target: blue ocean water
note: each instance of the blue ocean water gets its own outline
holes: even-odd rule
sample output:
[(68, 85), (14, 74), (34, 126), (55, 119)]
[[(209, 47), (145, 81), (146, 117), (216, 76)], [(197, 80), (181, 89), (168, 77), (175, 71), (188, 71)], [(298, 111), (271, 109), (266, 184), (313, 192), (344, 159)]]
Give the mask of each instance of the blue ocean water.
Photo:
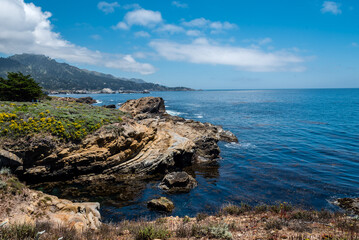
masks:
[[(120, 208), (104, 204), (101, 209), (105, 219), (115, 221), (125, 218), (133, 218), (157, 215), (146, 208), (146, 202), (154, 197), (165, 196), (172, 200), (176, 207), (172, 215), (192, 216), (199, 212), (214, 212), (225, 202), (238, 203), (245, 202), (249, 204), (287, 202), (307, 208), (322, 209), (332, 209), (336, 207), (329, 202), (338, 197), (359, 197), (359, 89), (307, 89), (305, 90), (242, 90), (220, 91), (168, 92), (154, 92), (150, 94), (98, 94), (90, 95), (102, 104), (119, 104), (131, 99), (147, 96), (158, 96), (164, 98), (168, 112), (185, 118), (222, 125), (224, 129), (232, 131), (239, 139), (239, 143), (220, 143), (222, 158), (217, 166), (197, 170), (194, 174), (200, 185), (188, 194), (167, 195), (157, 188), (158, 181), (149, 182), (144, 190), (137, 197)], [(83, 95), (71, 95), (75, 97), (83, 97)]]

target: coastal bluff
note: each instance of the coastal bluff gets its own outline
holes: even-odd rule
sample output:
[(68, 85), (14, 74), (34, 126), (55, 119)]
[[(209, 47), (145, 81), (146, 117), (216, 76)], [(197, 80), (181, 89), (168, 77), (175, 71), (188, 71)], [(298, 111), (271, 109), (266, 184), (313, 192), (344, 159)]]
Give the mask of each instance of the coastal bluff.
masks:
[(235, 135), (228, 131), (223, 130), (222, 127), (169, 115), (165, 111), (164, 101), (160, 98), (147, 97), (128, 101), (119, 109), (128, 113), (122, 122), (105, 125), (87, 136), (79, 143), (57, 141), (55, 136), (45, 135), (39, 136), (35, 135), (30, 137), (19, 139), (15, 142), (5, 142), (1, 148), (1, 162), (9, 164), (19, 178), (30, 183), (49, 182), (80, 179), (84, 181), (95, 181), (95, 179), (114, 178), (122, 177), (131, 178), (150, 176), (154, 174), (165, 174), (174, 170), (181, 170), (185, 167), (195, 164), (204, 164), (214, 161), (219, 158), (220, 150), (217, 145), (218, 141), (237, 142)]
[[(42, 206), (45, 216), (68, 225), (73, 222), (80, 222), (75, 228), (97, 228), (100, 222), (99, 203), (85, 203), (92, 201), (93, 197), (117, 194), (124, 200), (132, 200), (144, 188), (148, 179), (161, 179), (168, 173), (185, 171), (186, 168), (197, 165), (201, 166), (216, 163), (220, 156), (219, 141), (235, 142), (239, 141), (234, 134), (210, 123), (204, 123), (166, 114), (163, 98), (148, 97), (134, 100), (128, 100), (117, 112), (124, 112), (119, 122), (105, 124), (79, 141), (64, 141), (51, 134), (34, 134), (16, 139), (10, 138), (0, 142), (0, 165), (11, 169), (12, 173), (31, 188), (40, 189), (51, 195), (29, 189), (29, 211), (35, 208), (30, 206)], [(64, 194), (55, 193), (53, 189), (62, 189)], [(77, 200), (81, 203), (74, 203), (60, 198)], [(89, 108), (105, 109), (89, 105)], [(15, 215), (10, 219), (23, 218)], [(62, 101), (57, 98), (52, 101)], [(86, 102), (81, 105), (86, 107)], [(35, 220), (30, 217), (29, 221)]]

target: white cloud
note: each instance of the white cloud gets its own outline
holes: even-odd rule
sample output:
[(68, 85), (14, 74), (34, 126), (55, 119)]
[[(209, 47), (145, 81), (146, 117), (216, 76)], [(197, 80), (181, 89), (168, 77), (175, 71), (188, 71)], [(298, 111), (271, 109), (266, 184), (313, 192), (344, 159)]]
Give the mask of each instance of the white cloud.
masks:
[(162, 40), (155, 40), (150, 43), (150, 46), (156, 50), (158, 54), (168, 60), (175, 61), (180, 61), (201, 64), (227, 65), (236, 67), (241, 70), (257, 72), (289, 71), (303, 71), (304, 67), (300, 66), (300, 63), (304, 62), (303, 58), (299, 57), (288, 51), (270, 52), (265, 52), (261, 50), (240, 47), (226, 46), (221, 46), (214, 43), (210, 43), (206, 38), (200, 38), (188, 44), (182, 44), (174, 42)]
[(324, 13), (331, 13), (335, 15), (341, 14), (342, 12), (340, 8), (340, 4), (337, 3), (332, 1), (325, 1), (322, 6), (321, 12)]
[(185, 26), (190, 27), (195, 27), (200, 28), (205, 27), (211, 23), (212, 22), (208, 20), (202, 17), (203, 18), (200, 18), (194, 19), (188, 22), (185, 22), (181, 23)]
[(200, 36), (201, 34), (202, 33), (198, 30), (188, 30), (187, 32), (186, 30), (186, 35), (189, 36)]
[(268, 37), (267, 38), (261, 39), (258, 41), (258, 44), (261, 45), (265, 45), (272, 42), (272, 39)]
[(91, 38), (95, 40), (101, 40), (102, 38), (100, 35), (96, 34), (92, 35), (91, 34)]
[(163, 21), (161, 13), (157, 11), (153, 11), (144, 9), (136, 9), (127, 13), (126, 14), (122, 22), (119, 22), (115, 27), (115, 28), (124, 29), (128, 29), (132, 27), (130, 26), (137, 25), (147, 27), (151, 27), (151, 28), (155, 26)]
[(358, 43), (354, 42), (353, 41), (351, 45), (354, 47), (358, 47)]
[(186, 22), (182, 22), (182, 25), (193, 28), (207, 28), (211, 30), (211, 34), (215, 34), (222, 33), (226, 30), (229, 30), (237, 28), (237, 25), (226, 21), (225, 22), (215, 21), (214, 22), (209, 20), (202, 17), (202, 18), (193, 19), (193, 20)]
[(179, 1), (172, 1), (172, 5), (177, 7), (180, 8), (188, 8), (188, 5)]
[(150, 34), (148, 32), (142, 31), (138, 31), (140, 32), (135, 32), (134, 36), (135, 34), (135, 37), (144, 37), (145, 38), (150, 37)]
[(184, 32), (184, 29), (181, 27), (176, 25), (170, 24), (164, 24), (164, 25), (159, 27), (156, 31), (161, 32), (167, 32), (171, 34), (177, 33)]
[(150, 74), (155, 72), (155, 68), (149, 64), (136, 62), (130, 55), (112, 54), (107, 54), (90, 50), (84, 47), (78, 46), (61, 38), (59, 33), (53, 32), (50, 20), (51, 13), (47, 12), (42, 12), (41, 8), (36, 6), (32, 3), (26, 3), (22, 0), (1, 0), (0, 15), (0, 22), (5, 24), (0, 24), (0, 52), (6, 54), (14, 54), (29, 53), (44, 54), (50, 57), (64, 60), (70, 62), (74, 62), (100, 66), (105, 66), (119, 69), (126, 71), (137, 72), (143, 74)]
[(120, 4), (119, 6), (118, 2), (109, 3), (104, 1), (100, 1), (102, 2), (99, 2), (97, 6), (99, 10), (100, 10), (107, 14), (114, 12), (116, 7), (120, 7)]

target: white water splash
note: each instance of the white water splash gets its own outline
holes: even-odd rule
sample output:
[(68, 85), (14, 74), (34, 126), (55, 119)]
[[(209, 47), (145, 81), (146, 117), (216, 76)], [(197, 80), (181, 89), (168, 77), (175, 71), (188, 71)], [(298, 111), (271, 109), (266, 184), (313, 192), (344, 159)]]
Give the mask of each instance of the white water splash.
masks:
[(245, 142), (241, 142), (235, 143), (237, 142), (233, 142), (225, 144), (225, 147), (233, 149), (253, 149), (257, 147), (257, 146), (251, 143)]
[(172, 110), (166, 110), (167, 113), (173, 116), (187, 115), (187, 113), (180, 112)]

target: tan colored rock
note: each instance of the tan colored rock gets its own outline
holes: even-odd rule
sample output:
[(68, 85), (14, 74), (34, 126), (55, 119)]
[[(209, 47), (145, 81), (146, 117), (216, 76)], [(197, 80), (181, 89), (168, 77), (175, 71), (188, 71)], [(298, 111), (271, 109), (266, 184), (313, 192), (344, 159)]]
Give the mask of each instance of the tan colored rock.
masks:
[(156, 114), (165, 113), (165, 106), (164, 101), (162, 98), (158, 97), (142, 97), (144, 98), (130, 100), (126, 101), (120, 108), (121, 111), (130, 113), (134, 116), (140, 114), (149, 113)]
[(172, 201), (171, 201), (165, 197), (159, 197), (161, 198), (150, 200), (147, 204), (148, 208), (152, 209), (153, 210), (168, 212), (172, 212), (172, 211), (174, 208), (175, 207)]

